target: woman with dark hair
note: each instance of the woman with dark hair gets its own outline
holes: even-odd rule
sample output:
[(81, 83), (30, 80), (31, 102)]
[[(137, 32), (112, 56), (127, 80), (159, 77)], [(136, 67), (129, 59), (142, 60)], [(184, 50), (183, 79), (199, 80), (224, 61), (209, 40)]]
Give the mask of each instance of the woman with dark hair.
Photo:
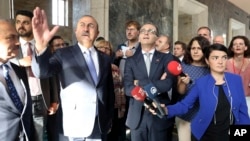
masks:
[[(194, 103), (198, 100), (200, 106), (197, 113), (191, 122), (192, 140), (195, 141), (197, 140), (202, 141), (229, 141), (229, 133), (230, 125), (237, 125), (250, 124), (250, 120), (247, 111), (247, 107), (241, 77), (237, 75), (231, 73), (225, 72), (226, 68), (227, 57), (227, 49), (224, 45), (218, 44), (213, 44), (205, 49), (205, 60), (210, 69), (210, 73), (196, 80), (194, 85), (187, 96), (181, 101), (173, 105), (168, 105), (166, 108), (166, 113), (169, 119), (170, 118), (176, 115), (181, 115), (187, 113), (190, 108), (194, 106)], [(155, 110), (151, 112), (155, 115)]]
[(231, 41), (228, 49), (229, 55), (229, 59), (227, 63), (227, 71), (232, 73), (240, 75), (242, 79), (243, 83), (244, 90), (247, 102), (248, 108), (248, 112), (250, 115), (250, 61), (249, 56), (250, 58), (250, 44), (249, 39), (245, 36), (239, 36), (241, 35), (233, 37)]
[[(210, 43), (205, 37), (201, 36), (197, 36), (197, 37), (192, 38), (187, 47), (187, 50), (184, 56), (184, 58), (182, 64), (183, 71), (186, 75), (186, 77), (179, 77), (178, 80), (178, 84), (177, 88), (179, 93), (181, 94), (181, 98), (179, 99), (183, 99), (187, 95), (189, 91), (197, 81), (195, 80), (209, 73), (208, 67), (207, 66), (205, 62), (205, 58), (203, 52), (204, 48), (205, 48), (210, 45)], [(176, 117), (176, 124), (178, 133), (178, 137), (179, 141), (191, 141), (191, 133), (190, 122), (198, 110), (199, 106), (198, 102), (196, 102), (193, 107), (193, 108), (189, 109), (189, 110), (186, 114), (179, 116)]]

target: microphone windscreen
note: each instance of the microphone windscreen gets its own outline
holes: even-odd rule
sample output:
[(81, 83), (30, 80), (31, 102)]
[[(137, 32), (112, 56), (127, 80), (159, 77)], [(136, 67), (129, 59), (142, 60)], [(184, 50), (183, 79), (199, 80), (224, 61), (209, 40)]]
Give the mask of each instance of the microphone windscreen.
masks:
[(144, 90), (140, 87), (138, 86), (136, 86), (132, 89), (131, 94), (136, 100), (140, 101), (144, 101), (146, 97)]
[(182, 68), (180, 63), (176, 61), (170, 61), (167, 66), (167, 68), (172, 75), (177, 76), (181, 74), (182, 72)]
[(150, 99), (154, 99), (158, 94), (158, 91), (156, 87), (151, 83), (150, 83), (146, 85), (145, 84), (144, 89), (145, 90), (147, 97), (149, 97)]

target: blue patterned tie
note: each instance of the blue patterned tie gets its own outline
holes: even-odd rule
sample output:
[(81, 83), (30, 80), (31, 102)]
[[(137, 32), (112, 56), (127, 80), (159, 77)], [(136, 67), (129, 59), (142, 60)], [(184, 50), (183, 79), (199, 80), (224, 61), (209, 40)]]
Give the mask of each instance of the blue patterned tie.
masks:
[(96, 85), (97, 83), (97, 74), (95, 66), (92, 58), (91, 52), (89, 49), (86, 53), (85, 51), (86, 56), (85, 54), (85, 59), (87, 64), (92, 77)]
[(6, 81), (7, 87), (8, 85), (9, 95), (10, 97), (17, 109), (18, 109), (21, 113), (23, 109), (23, 103), (21, 101), (19, 96), (18, 95), (17, 91), (11, 78), (9, 74), (9, 69), (10, 69), (8, 65), (6, 64), (4, 64), (3, 67), (4, 77)]

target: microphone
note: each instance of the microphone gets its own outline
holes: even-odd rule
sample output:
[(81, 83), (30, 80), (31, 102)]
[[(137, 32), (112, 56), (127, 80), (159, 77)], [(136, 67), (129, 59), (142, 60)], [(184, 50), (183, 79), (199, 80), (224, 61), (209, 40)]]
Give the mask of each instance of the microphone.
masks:
[[(158, 111), (157, 108), (155, 108), (153, 104), (153, 100), (149, 99), (151, 98), (146, 97), (146, 94), (144, 90), (139, 86), (136, 86), (132, 89), (131, 94), (136, 100), (143, 102), (148, 106), (149, 106), (149, 108), (157, 112)], [(157, 113), (157, 116), (161, 118), (164, 117), (162, 116)], [(158, 105), (157, 106), (158, 108)]]
[(132, 90), (131, 93), (134, 98), (139, 101), (144, 101), (146, 97), (144, 90), (140, 87), (139, 86), (135, 86)]
[[(186, 74), (183, 73), (181, 64), (179, 62), (175, 61), (170, 61), (167, 66), (167, 68), (172, 75), (177, 76), (186, 77)], [(192, 84), (192, 80), (190, 79), (189, 83)]]
[(145, 87), (144, 85), (144, 89), (146, 93), (147, 97), (146, 99), (148, 99), (150, 101), (154, 102), (156, 106), (156, 108), (152, 109), (156, 111), (157, 115), (159, 118), (163, 118), (166, 114), (164, 108), (165, 107), (161, 107), (160, 103), (157, 98), (156, 96), (157, 96), (159, 92), (158, 91), (156, 87), (151, 83), (149, 85), (148, 83)]

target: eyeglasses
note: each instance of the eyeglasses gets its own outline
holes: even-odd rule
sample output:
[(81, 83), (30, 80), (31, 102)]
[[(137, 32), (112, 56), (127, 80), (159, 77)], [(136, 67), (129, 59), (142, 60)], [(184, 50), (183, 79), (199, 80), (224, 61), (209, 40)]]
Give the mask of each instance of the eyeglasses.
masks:
[(145, 29), (141, 29), (140, 32), (140, 34), (144, 34), (148, 33), (146, 34), (156, 35), (157, 31), (156, 33), (156, 30), (152, 29), (147, 30)]

